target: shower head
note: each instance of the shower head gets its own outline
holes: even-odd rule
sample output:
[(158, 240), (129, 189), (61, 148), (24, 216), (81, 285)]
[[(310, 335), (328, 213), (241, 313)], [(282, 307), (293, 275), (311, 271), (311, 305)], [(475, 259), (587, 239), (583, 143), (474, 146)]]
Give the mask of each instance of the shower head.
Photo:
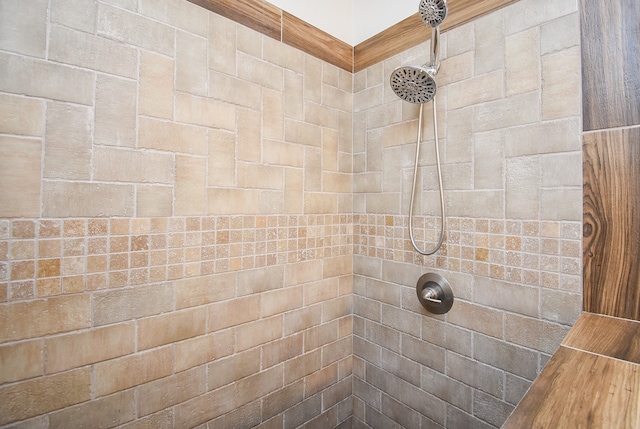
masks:
[(419, 13), (422, 20), (427, 26), (437, 27), (443, 22), (447, 15), (448, 9), (447, 0), (421, 0), (419, 6)]
[(390, 83), (393, 90), (398, 97), (405, 101), (418, 104), (426, 103), (432, 100), (435, 96), (437, 88), (435, 77), (440, 67), (439, 58), (439, 38), (440, 33), (439, 26), (445, 19), (448, 11), (447, 0), (421, 0), (419, 6), (419, 13), (421, 18), (426, 25), (432, 27), (431, 48), (431, 60), (429, 65), (417, 66), (401, 66), (394, 70), (390, 78)]
[(394, 70), (390, 78), (390, 84), (393, 90), (398, 97), (405, 101), (417, 104), (426, 103), (432, 100), (436, 93), (437, 87), (434, 77), (434, 72), (430, 69), (420, 66), (401, 66)]

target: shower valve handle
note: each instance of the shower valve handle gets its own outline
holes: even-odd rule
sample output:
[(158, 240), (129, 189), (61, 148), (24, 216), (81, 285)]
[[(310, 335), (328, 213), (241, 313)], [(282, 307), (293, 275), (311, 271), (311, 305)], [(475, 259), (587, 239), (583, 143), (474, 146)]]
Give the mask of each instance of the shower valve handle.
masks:
[(440, 298), (440, 295), (437, 289), (430, 287), (428, 287), (422, 290), (422, 298), (428, 301), (433, 303), (440, 304), (442, 303), (442, 300), (437, 298)]

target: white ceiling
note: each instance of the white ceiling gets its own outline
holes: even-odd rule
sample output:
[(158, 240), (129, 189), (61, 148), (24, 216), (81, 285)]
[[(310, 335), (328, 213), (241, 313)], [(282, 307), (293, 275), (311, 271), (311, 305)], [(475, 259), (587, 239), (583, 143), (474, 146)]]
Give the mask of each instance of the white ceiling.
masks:
[(405, 19), (418, 11), (419, 0), (268, 0), (268, 2), (289, 13), (347, 43), (354, 46)]

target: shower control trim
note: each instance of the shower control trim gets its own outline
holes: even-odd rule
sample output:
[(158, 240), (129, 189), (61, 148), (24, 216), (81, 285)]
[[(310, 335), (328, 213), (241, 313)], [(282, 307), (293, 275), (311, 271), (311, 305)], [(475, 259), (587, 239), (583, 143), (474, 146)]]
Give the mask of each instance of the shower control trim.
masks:
[(428, 273), (421, 276), (418, 281), (416, 286), (416, 290), (418, 298), (423, 307), (430, 312), (436, 314), (445, 314), (450, 310), (454, 302), (454, 298), (452, 290), (447, 280), (439, 274), (433, 273)]

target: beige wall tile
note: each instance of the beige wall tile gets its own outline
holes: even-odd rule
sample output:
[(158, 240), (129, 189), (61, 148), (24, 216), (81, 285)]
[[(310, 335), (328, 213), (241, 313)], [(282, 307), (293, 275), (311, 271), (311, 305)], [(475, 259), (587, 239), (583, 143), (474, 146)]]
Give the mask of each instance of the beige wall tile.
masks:
[(579, 45), (580, 41), (580, 25), (578, 13), (573, 13), (541, 25), (541, 54), (546, 54)]
[(306, 261), (294, 264), (289, 264), (285, 266), (285, 286), (293, 286), (314, 281), (321, 280), (323, 277), (323, 261)]
[(284, 120), (285, 98), (283, 92), (265, 89), (263, 90), (262, 113), (263, 117), (262, 121), (263, 127), (263, 138), (265, 139), (284, 140)]
[(442, 86), (468, 79), (473, 77), (474, 55), (474, 51), (468, 51), (466, 52), (451, 56), (441, 61), (441, 67), (438, 76), (437, 84)]
[(561, 2), (555, 2), (551, 0), (544, 0), (537, 2), (530, 0), (519, 3), (513, 7), (509, 8), (505, 11), (505, 23), (507, 34), (512, 34), (526, 29), (577, 11), (577, 4), (571, 1)]
[(236, 127), (236, 108), (231, 105), (207, 98), (198, 97), (182, 93), (176, 93), (175, 106), (175, 118), (178, 122), (215, 128), (219, 128), (234, 131)]
[(515, 315), (507, 314), (505, 321), (505, 340), (546, 353), (551, 354), (555, 353), (570, 328), (539, 320), (535, 320), (529, 319)]
[(145, 416), (206, 393), (206, 366), (199, 367), (139, 386), (136, 390), (138, 394), (138, 416)]
[(170, 375), (173, 367), (173, 355), (171, 345), (154, 350), (97, 363), (94, 367), (94, 380), (93, 384), (96, 397), (100, 397), (123, 390)]
[(202, 96), (206, 96), (208, 92), (207, 83), (208, 78), (207, 71), (207, 39), (182, 31), (177, 31), (176, 36), (176, 90)]
[(99, 326), (142, 317), (149, 316), (173, 310), (173, 288), (171, 284), (163, 284), (130, 288), (118, 290), (99, 292), (93, 294), (92, 302), (93, 312), (93, 324)]
[(55, 25), (51, 29), (48, 48), (49, 60), (130, 78), (136, 78), (138, 67), (138, 54), (136, 50), (123, 44), (82, 32)]
[(282, 91), (284, 80), (283, 69), (274, 65), (249, 55), (238, 53), (236, 57), (237, 65), (237, 77), (243, 80), (249, 81), (274, 90)]
[(93, 126), (93, 111), (89, 108), (67, 104), (48, 102), (47, 107), (44, 165), (44, 177), (51, 178), (78, 179), (88, 180), (91, 176), (91, 157)]
[(136, 188), (136, 214), (139, 216), (171, 216), (173, 212), (173, 188), (170, 186), (138, 185)]
[(40, 213), (40, 200), (41, 186), (40, 182), (41, 170), (41, 155), (42, 145), (40, 140), (30, 139), (20, 139), (4, 136), (0, 138), (0, 186), (0, 199), (4, 202), (0, 207), (0, 215), (6, 217), (37, 217)]
[(505, 59), (504, 12), (500, 10), (478, 19), (474, 20), (475, 34), (475, 74), (478, 75), (504, 68)]
[(285, 171), (285, 184), (284, 207), (284, 213), (301, 213), (303, 210), (303, 202), (304, 174), (302, 169), (295, 169), (287, 168)]
[(281, 338), (283, 334), (283, 316), (275, 316), (267, 319), (263, 319), (242, 325), (237, 328), (236, 347), (236, 351), (243, 351)]
[(263, 47), (264, 59), (270, 62), (278, 65), (284, 68), (295, 72), (301, 75), (304, 71), (304, 55), (300, 50), (280, 43), (276, 40), (271, 38), (263, 38)]
[[(11, 324), (5, 324), (0, 329), (0, 342), (3, 342), (40, 337), (46, 335), (72, 331), (78, 329), (88, 328), (91, 324), (90, 317), (90, 301), (88, 296), (81, 295), (66, 296), (26, 302), (19, 302), (3, 305), (0, 309), (3, 320), (11, 320)], [(32, 322), (38, 320), (37, 324)]]
[(334, 278), (321, 281), (308, 283), (303, 286), (304, 294), (304, 301), (305, 305), (312, 305), (318, 303), (325, 302), (335, 298), (338, 296), (338, 290), (339, 280)]
[(96, 183), (45, 181), (43, 189), (43, 215), (47, 217), (59, 217), (82, 216), (96, 217), (111, 216), (131, 216), (134, 212), (134, 187), (129, 185), (116, 185)]
[(209, 96), (215, 99), (227, 102), (236, 105), (247, 107), (253, 110), (260, 110), (262, 101), (262, 88), (258, 85), (254, 83), (236, 78), (220, 72), (209, 71)]
[(178, 215), (192, 215), (205, 214), (207, 205), (206, 175), (206, 159), (193, 157), (181, 156), (176, 156), (176, 174), (174, 194), (174, 212)]
[(260, 316), (260, 300), (259, 296), (249, 296), (251, 297), (239, 298), (231, 301), (227, 301), (210, 305), (208, 309), (209, 313), (207, 332), (214, 332), (234, 326), (257, 320)]
[(0, 90), (11, 93), (44, 98), (61, 101), (65, 101), (92, 106), (94, 102), (95, 73), (67, 66), (0, 52), (0, 75), (6, 77), (0, 81)]
[(174, 158), (170, 155), (151, 152), (104, 147), (96, 147), (93, 152), (93, 158), (94, 180), (109, 182), (137, 182), (141, 183), (146, 182), (169, 184), (173, 183), (175, 174), (174, 167)]
[(122, 9), (116, 8), (104, 4), (100, 4), (97, 22), (97, 29), (98, 35), (118, 41), (130, 44), (152, 51), (161, 53), (172, 57), (174, 53), (174, 46), (175, 30), (165, 25), (153, 20), (145, 18), (141, 15), (131, 13)]
[(47, 31), (47, 2), (43, 0), (37, 0), (25, 5), (18, 1), (7, 1), (3, 3), (0, 9), (0, 49), (8, 51), (41, 58), (45, 58)]
[(67, 27), (72, 28), (90, 33), (95, 33), (96, 29), (96, 23), (98, 4), (98, 0), (83, 1), (85, 0), (51, 0), (50, 18), (51, 22), (63, 25)]
[(210, 390), (216, 389), (233, 382), (257, 373), (260, 371), (260, 349), (256, 349), (244, 352), (237, 353), (228, 358), (217, 360), (208, 364), (208, 386)]
[(216, 130), (210, 130), (209, 135), (208, 152), (209, 156), (208, 161), (208, 186), (234, 186), (236, 182), (236, 136), (228, 132)]
[(256, 203), (260, 198), (260, 191), (256, 190), (233, 189), (217, 188), (210, 188), (208, 191), (209, 214), (223, 215), (236, 214), (243, 214), (247, 215), (260, 213), (258, 205)]
[(0, 371), (0, 384), (19, 381), (43, 375), (44, 371), (44, 354), (43, 341), (38, 340), (23, 342), (0, 347), (0, 362), (2, 362), (2, 371)]
[[(140, 58), (139, 92), (138, 101), (138, 114), (167, 119), (173, 119), (174, 81), (174, 60), (157, 54), (145, 51), (140, 51)], [(140, 132), (142, 135), (143, 118), (141, 118), (141, 127)]]
[(449, 110), (453, 110), (489, 101), (500, 99), (504, 97), (504, 73), (501, 69), (496, 71), (482, 75), (450, 85), (448, 89), (447, 97)]
[(565, 50), (549, 54), (542, 57), (542, 115), (543, 119), (554, 119), (572, 116), (579, 116), (581, 113), (581, 95), (580, 48), (576, 46)]
[(236, 23), (228, 19), (216, 14), (209, 14), (209, 67), (210, 69), (226, 73), (231, 75), (235, 75), (236, 65)]
[(540, 75), (539, 29), (535, 26), (534, 28), (512, 35), (506, 38), (505, 46), (506, 60), (506, 95), (509, 96), (536, 90), (541, 86)]
[(280, 340), (277, 340), (262, 346), (262, 353), (261, 358), (262, 368), (268, 368), (286, 361), (302, 354), (303, 344), (303, 337), (301, 334), (291, 335)]
[(238, 176), (237, 181), (239, 187), (244, 188), (275, 189), (273, 190), (283, 189), (284, 181), (283, 169), (281, 167), (246, 163), (241, 162), (237, 164), (237, 170)]
[(202, 305), (230, 299), (234, 297), (236, 284), (235, 279), (235, 274), (231, 273), (219, 274), (221, 275), (204, 276), (191, 279), (183, 279), (176, 282), (176, 308), (180, 309)]
[[(170, 122), (141, 117), (139, 121), (138, 146), (144, 148), (195, 155), (205, 155), (207, 144), (207, 130), (204, 128), (193, 126), (178, 124)], [(211, 130), (209, 135), (224, 134), (223, 132)]]
[[(260, 313), (261, 317), (267, 317), (293, 310), (301, 308), (303, 305), (303, 287), (294, 287), (274, 291), (266, 292), (261, 295), (260, 304)], [(304, 300), (304, 305), (308, 305), (308, 301)]]
[(173, 426), (173, 414), (171, 410), (165, 410), (155, 414), (142, 418), (128, 424), (122, 426), (123, 429), (171, 429)]
[(313, 125), (302, 122), (286, 119), (285, 120), (285, 141), (292, 143), (298, 143), (306, 145), (320, 147), (322, 139), (321, 136), (321, 128)]
[(90, 400), (91, 396), (90, 384), (91, 380), (91, 372), (88, 367), (51, 376), (37, 378), (37, 379), (0, 388), (0, 396), (8, 399), (0, 402), (0, 424), (6, 424), (36, 416)]
[(0, 94), (0, 129), (3, 134), (13, 134), (29, 136), (42, 136), (44, 131), (43, 127), (44, 117), (44, 103), (40, 100), (22, 97), (12, 96), (8, 94)]
[(181, 427), (199, 425), (205, 423), (233, 410), (235, 407), (235, 401), (234, 394), (235, 386), (226, 386), (226, 387), (206, 393), (206, 394), (180, 404), (175, 407), (174, 416), (175, 427)]
[(135, 147), (136, 141), (136, 83), (132, 81), (101, 75), (97, 78), (95, 108), (95, 123), (94, 140), (95, 144), (117, 146)]
[(248, 377), (237, 382), (236, 387), (236, 405), (241, 406), (255, 400), (263, 397), (283, 387), (283, 365), (277, 366)]
[(542, 189), (540, 202), (541, 208), (541, 218), (547, 220), (557, 220), (580, 221), (582, 217), (581, 213), (583, 201), (583, 194), (581, 186), (580, 188), (550, 189)]
[(185, 341), (175, 344), (175, 370), (178, 372), (214, 361), (224, 357), (232, 355), (234, 352), (235, 334), (234, 330), (226, 330), (218, 333), (210, 334)]
[(505, 141), (504, 132), (500, 131), (485, 133), (476, 135), (474, 141), (474, 177), (473, 184), (475, 189), (499, 189), (503, 187), (504, 164), (504, 149)]
[(139, 3), (139, 10), (143, 15), (196, 34), (202, 36), (206, 37), (208, 29), (208, 13), (204, 10), (196, 5), (191, 3), (178, 0), (170, 0), (161, 4), (156, 3), (152, 0), (144, 0)]
[(206, 330), (206, 308), (199, 308), (148, 318), (142, 319), (137, 322), (137, 345), (138, 351), (176, 342), (204, 334)]
[(53, 413), (50, 417), (50, 427), (63, 427), (72, 421), (80, 427), (107, 427), (124, 423), (134, 420), (135, 416), (135, 402), (134, 393), (132, 390), (123, 392), (111, 396), (88, 402)]
[(506, 205), (506, 214), (508, 218), (523, 219), (535, 218), (540, 209), (540, 159), (537, 157), (520, 157), (508, 159), (506, 165), (506, 191), (505, 195)]
[(264, 140), (262, 144), (262, 158), (264, 163), (269, 164), (297, 167), (302, 168), (304, 163), (304, 147), (299, 145), (286, 143), (281, 141), (268, 140)]
[(309, 214), (310, 213), (320, 214), (337, 213), (337, 198), (335, 194), (325, 193), (316, 193), (306, 192), (304, 195), (304, 212)]
[[(570, 118), (562, 120), (532, 124), (522, 127), (512, 128), (505, 131), (505, 156), (509, 157), (547, 153), (556, 153), (581, 150), (582, 146), (580, 132), (580, 126), (578, 118)], [(542, 134), (546, 137), (543, 139), (539, 138)]]
[[(87, 365), (133, 353), (135, 349), (135, 338), (134, 331), (135, 327), (133, 323), (125, 323), (79, 333), (75, 333), (46, 339), (46, 372), (49, 374)], [(96, 347), (99, 343), (100, 347)]]
[(353, 271), (353, 260), (348, 256), (340, 256), (333, 258), (325, 258), (322, 265), (322, 276), (325, 278), (350, 275)]
[(237, 159), (242, 160), (256, 162), (260, 161), (261, 157), (261, 143), (262, 133), (261, 128), (262, 126), (260, 113), (256, 111), (247, 109), (240, 109), (238, 113), (237, 132)]
[(534, 123), (540, 120), (540, 114), (539, 95), (536, 91), (524, 94), (513, 96), (508, 98), (483, 104), (475, 108), (474, 117), (474, 126), (476, 131), (486, 131)]

